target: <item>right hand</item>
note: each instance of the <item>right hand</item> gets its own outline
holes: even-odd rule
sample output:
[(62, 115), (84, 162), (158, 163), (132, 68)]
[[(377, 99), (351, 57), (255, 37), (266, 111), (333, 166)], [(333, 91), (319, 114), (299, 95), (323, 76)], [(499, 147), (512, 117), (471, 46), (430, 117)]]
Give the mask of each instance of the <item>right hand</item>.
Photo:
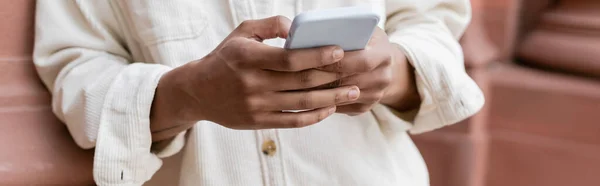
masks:
[[(320, 67), (338, 62), (343, 58), (344, 53), (341, 48), (334, 46), (306, 49), (288, 50), (263, 44), (262, 40), (279, 37), (286, 39), (290, 25), (290, 20), (281, 16), (276, 16), (264, 19), (245, 21), (226, 38), (209, 54), (200, 60), (194, 61), (173, 70), (164, 75), (160, 80), (155, 98), (155, 104), (163, 103), (170, 114), (166, 120), (177, 123), (194, 123), (200, 120), (209, 120), (228, 128), (241, 129), (297, 128), (317, 123), (334, 113), (336, 104), (356, 100), (360, 94), (357, 86), (348, 86), (329, 89), (305, 90), (336, 81), (344, 76), (338, 72), (325, 72), (314, 68)], [(158, 131), (172, 128), (174, 124), (152, 127), (153, 131)], [(282, 112), (282, 110), (311, 110), (302, 112)], [(155, 109), (153, 104), (153, 113), (160, 112)]]

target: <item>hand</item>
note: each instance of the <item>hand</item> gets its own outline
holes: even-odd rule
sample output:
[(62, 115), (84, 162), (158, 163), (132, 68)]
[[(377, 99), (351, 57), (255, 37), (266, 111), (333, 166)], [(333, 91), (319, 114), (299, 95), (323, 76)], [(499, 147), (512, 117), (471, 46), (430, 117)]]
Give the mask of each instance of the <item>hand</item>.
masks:
[[(202, 59), (188, 63), (169, 72), (161, 78), (153, 105), (154, 123), (159, 123), (151, 126), (152, 131), (175, 131), (166, 136), (172, 136), (186, 129), (198, 120), (209, 120), (228, 128), (237, 129), (257, 129), (302, 127), (317, 123), (334, 113), (337, 104), (354, 100), (359, 97), (359, 90), (356, 86), (350, 85), (330, 89), (312, 90), (307, 89), (332, 82), (342, 78), (341, 73), (320, 71), (315, 68), (339, 62), (345, 53), (338, 47), (332, 46), (310, 49), (288, 50), (263, 44), (262, 40), (277, 37), (286, 38), (291, 21), (285, 17), (277, 16), (266, 19), (245, 21), (238, 27), (213, 51)], [(310, 110), (302, 112), (282, 112), (282, 110)], [(155, 137), (161, 140), (165, 137)]]
[(378, 102), (388, 105), (400, 111), (408, 110), (419, 106), (420, 98), (416, 88), (413, 69), (408, 62), (403, 52), (399, 47), (394, 44), (389, 43), (388, 38), (385, 32), (377, 27), (365, 50), (354, 51), (345, 53), (345, 57), (339, 62), (318, 69), (330, 72), (350, 73), (354, 75), (343, 78), (325, 86), (332, 87), (356, 85), (361, 91), (360, 97), (356, 100), (343, 103), (337, 106), (337, 112), (352, 115), (360, 114), (368, 111)]

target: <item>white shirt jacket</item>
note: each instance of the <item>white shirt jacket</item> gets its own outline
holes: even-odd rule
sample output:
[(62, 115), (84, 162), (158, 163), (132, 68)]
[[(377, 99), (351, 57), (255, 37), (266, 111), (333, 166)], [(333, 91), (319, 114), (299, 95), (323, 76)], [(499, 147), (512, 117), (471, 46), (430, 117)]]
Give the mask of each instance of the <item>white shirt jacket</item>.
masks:
[[(464, 70), (462, 51), (457, 41), (471, 18), (469, 0), (126, 0), (38, 0), (34, 61), (41, 78), (53, 96), (52, 106), (57, 117), (64, 122), (77, 144), (84, 149), (95, 148), (94, 177), (98, 185), (141, 185), (150, 179), (161, 166), (161, 159), (182, 151), (182, 164), (180, 174), (171, 181), (172, 185), (205, 185), (216, 186), (245, 185), (288, 186), (325, 185), (428, 186), (428, 174), (422, 158), (406, 132), (420, 133), (458, 122), (476, 113), (484, 103), (482, 92)], [(402, 117), (407, 113), (397, 113), (382, 105), (378, 105), (370, 112), (354, 117), (336, 114), (313, 126), (297, 129), (244, 131), (228, 129), (209, 121), (201, 121), (191, 129), (180, 134), (164, 149), (153, 151), (149, 123), (150, 108), (159, 78), (173, 68), (203, 57), (219, 44), (232, 30), (244, 20), (283, 15), (291, 19), (302, 11), (354, 5), (359, 4), (370, 6), (383, 18), (378, 26), (385, 29), (391, 42), (398, 44), (415, 68), (418, 89), (423, 101), (413, 117)], [(269, 40), (269, 45), (282, 46), (283, 40)], [(263, 148), (272, 150), (263, 154)]]

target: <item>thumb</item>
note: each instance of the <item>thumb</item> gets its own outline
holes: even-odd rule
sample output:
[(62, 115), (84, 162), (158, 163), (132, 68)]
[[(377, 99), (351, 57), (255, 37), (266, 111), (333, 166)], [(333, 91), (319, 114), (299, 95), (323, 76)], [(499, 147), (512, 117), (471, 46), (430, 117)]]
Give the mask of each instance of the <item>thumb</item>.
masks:
[(263, 40), (275, 38), (287, 38), (289, 30), (291, 26), (291, 20), (283, 16), (274, 16), (268, 18), (256, 20), (248, 20), (243, 22), (236, 28), (236, 32), (237, 32), (241, 35), (239, 36), (255, 39), (258, 41), (262, 42)]

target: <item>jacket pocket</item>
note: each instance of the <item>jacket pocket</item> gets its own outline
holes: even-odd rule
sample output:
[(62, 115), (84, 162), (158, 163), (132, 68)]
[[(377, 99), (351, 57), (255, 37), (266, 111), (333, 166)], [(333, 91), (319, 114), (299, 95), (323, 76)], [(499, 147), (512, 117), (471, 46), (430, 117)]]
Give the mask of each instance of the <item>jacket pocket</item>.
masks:
[(204, 11), (208, 8), (204, 2), (200, 0), (129, 0), (125, 1), (119, 1), (125, 12), (132, 35), (140, 44), (146, 62), (158, 63), (174, 67), (182, 65), (193, 60), (200, 59), (209, 52), (215, 41), (212, 32), (209, 32), (207, 15)]
[(129, 0), (122, 2), (128, 11), (132, 26), (135, 30), (137, 36), (141, 43), (145, 45), (153, 45), (169, 41), (189, 39), (198, 37), (202, 35), (207, 25), (207, 18), (203, 10), (202, 3), (192, 0)]

